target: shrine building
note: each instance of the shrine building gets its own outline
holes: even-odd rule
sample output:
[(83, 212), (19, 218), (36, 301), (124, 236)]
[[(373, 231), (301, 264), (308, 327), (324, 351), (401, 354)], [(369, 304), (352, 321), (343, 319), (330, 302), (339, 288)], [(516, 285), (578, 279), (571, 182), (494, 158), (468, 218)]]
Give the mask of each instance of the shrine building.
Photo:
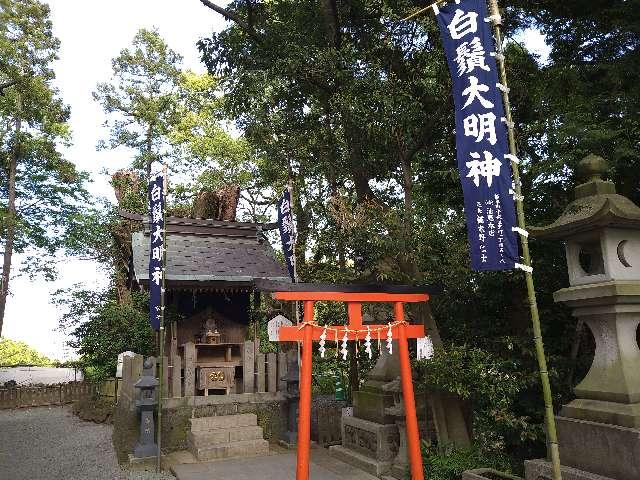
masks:
[[(256, 288), (256, 280), (290, 281), (286, 268), (277, 259), (265, 235), (265, 230), (276, 228), (275, 224), (264, 224), (190, 218), (166, 217), (167, 240), (165, 289), (167, 312), (177, 312), (177, 320), (167, 322), (165, 351), (167, 358), (165, 372), (166, 396), (171, 398), (276, 391), (278, 382), (277, 375), (287, 366), (278, 366), (277, 354), (261, 354), (250, 329), (251, 308), (259, 305), (260, 295)], [(149, 260), (150, 234), (148, 220), (140, 215), (122, 214), (127, 219), (140, 222), (143, 228), (133, 232), (131, 238), (130, 282), (134, 288), (147, 289), (149, 281)]]

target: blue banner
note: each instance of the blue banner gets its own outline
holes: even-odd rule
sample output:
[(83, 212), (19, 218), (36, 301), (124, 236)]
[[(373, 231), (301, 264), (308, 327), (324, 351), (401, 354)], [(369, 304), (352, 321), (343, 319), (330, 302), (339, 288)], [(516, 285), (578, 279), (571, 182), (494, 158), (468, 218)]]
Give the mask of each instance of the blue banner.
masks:
[(149, 306), (149, 318), (151, 325), (154, 330), (158, 331), (160, 327), (162, 313), (161, 296), (163, 286), (164, 266), (164, 208), (165, 204), (164, 193), (164, 180), (162, 175), (158, 175), (150, 180), (149, 187), (150, 219), (150, 245), (149, 268), (149, 291), (150, 295)]
[(291, 198), (290, 191), (286, 189), (277, 203), (278, 224), (283, 251), (285, 258), (288, 271), (293, 281), (295, 282), (295, 257), (294, 253), (295, 235), (291, 204)]
[(512, 228), (516, 226), (515, 202), (513, 197), (511, 165), (507, 137), (507, 128), (497, 71), (494, 43), (487, 15), (485, 0), (462, 0), (440, 7), (437, 17), (453, 83), (453, 92), (456, 115), (456, 138), (457, 160), (463, 190), (472, 268), (479, 271), (512, 269), (519, 260), (517, 237)]

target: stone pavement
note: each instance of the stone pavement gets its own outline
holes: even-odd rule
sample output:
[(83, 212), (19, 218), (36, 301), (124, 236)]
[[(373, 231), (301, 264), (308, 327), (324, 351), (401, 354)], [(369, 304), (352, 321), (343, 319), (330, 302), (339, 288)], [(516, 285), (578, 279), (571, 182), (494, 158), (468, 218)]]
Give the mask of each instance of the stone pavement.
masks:
[[(258, 457), (223, 460), (211, 462), (177, 465), (172, 468), (174, 475), (180, 480), (295, 480), (296, 456), (295, 451), (281, 454)], [(378, 480), (377, 477), (372, 476), (352, 466), (342, 462), (330, 456), (325, 448), (313, 448), (311, 454), (310, 479), (315, 480)]]
[(119, 467), (111, 441), (112, 426), (85, 422), (72, 415), (70, 406), (61, 407), (57, 406), (6, 410), (0, 411), (0, 479), (5, 480), (123, 480), (127, 478), (126, 473)]

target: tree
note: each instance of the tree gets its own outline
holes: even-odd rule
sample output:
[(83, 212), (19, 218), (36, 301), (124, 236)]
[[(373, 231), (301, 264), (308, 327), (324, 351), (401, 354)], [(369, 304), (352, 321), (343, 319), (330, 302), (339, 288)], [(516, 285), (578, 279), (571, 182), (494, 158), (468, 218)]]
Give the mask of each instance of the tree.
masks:
[(56, 58), (59, 43), (52, 33), (48, 7), (36, 0), (3, 1), (0, 4), (0, 83), (3, 89), (0, 98), (0, 236), (4, 249), (3, 258), (2, 283), (0, 287), (0, 329), (1, 333), (10, 282), (13, 253), (30, 252), (23, 269), (31, 274), (42, 273), (50, 280), (55, 274), (54, 253), (67, 245), (69, 229), (81, 220), (81, 204), (88, 200), (83, 185), (86, 175), (77, 171), (73, 163), (64, 159), (58, 149), (70, 139), (67, 123), (69, 111), (59, 98), (58, 93), (51, 85), (54, 75), (50, 65)]
[[(508, 361), (523, 373), (514, 387), (511, 415), (532, 425), (515, 423), (505, 438), (504, 450), (514, 456), (514, 463), (543, 452), (542, 411), (523, 280), (519, 272), (479, 273), (470, 271), (462, 195), (455, 163), (453, 110), (449, 78), (435, 19), (428, 13), (411, 22), (398, 21), (425, 4), (412, 1), (277, 1), (236, 0), (223, 7), (209, 0), (200, 1), (231, 22), (228, 28), (198, 43), (210, 74), (220, 75), (225, 110), (260, 156), (270, 159), (258, 169), (264, 184), (280, 187), (289, 180), (295, 185), (299, 271), (305, 281), (332, 281), (375, 280), (437, 283), (447, 292), (431, 301), (446, 352), (471, 344), (501, 361)], [(585, 12), (580, 2), (508, 2), (505, 16), (509, 34), (538, 21), (554, 45), (566, 44), (584, 51), (580, 61), (590, 64), (585, 70), (572, 60), (559, 70), (539, 64), (529, 52), (511, 40), (506, 52), (521, 161), (528, 222), (546, 224), (564, 209), (575, 181), (570, 168), (583, 156), (578, 141), (605, 151), (622, 146), (627, 159), (615, 160), (614, 174), (629, 164), (630, 147), (634, 141), (636, 96), (630, 100), (621, 86), (634, 79), (620, 77), (636, 54), (634, 15), (627, 21), (620, 1), (611, 3), (611, 14), (597, 19), (598, 11)], [(561, 245), (539, 247), (533, 244), (538, 297), (557, 405), (570, 394), (566, 376), (574, 321), (564, 308), (553, 303), (552, 292), (566, 285), (566, 269)], [(592, 45), (613, 43), (618, 57), (605, 47), (595, 60), (590, 57)], [(438, 337), (428, 311), (416, 311), (412, 318), (425, 319), (432, 335)], [(618, 75), (603, 81), (601, 67), (608, 60)], [(563, 78), (584, 78), (571, 93)], [(450, 368), (443, 376), (457, 379), (460, 372)], [(597, 36), (590, 35), (590, 25), (596, 25)], [(481, 441), (485, 430), (473, 433)], [(535, 436), (517, 434), (519, 428)], [(468, 364), (460, 367), (472, 375)]]
[(40, 353), (25, 343), (4, 338), (0, 339), (0, 365), (5, 366), (50, 366), (54, 363), (50, 359)]
[(80, 357), (79, 363), (87, 376), (95, 380), (99, 380), (115, 375), (118, 354), (130, 350), (145, 356), (153, 354), (154, 344), (154, 333), (149, 324), (148, 317), (148, 296), (140, 292), (134, 293), (130, 302), (122, 302), (116, 297), (117, 289), (110, 287), (101, 292), (83, 289), (78, 285), (71, 289), (57, 291), (54, 295), (54, 303), (63, 309), (60, 327), (73, 338), (67, 344), (76, 349)]
[(542, 153), (546, 155), (545, 169), (566, 178), (565, 165), (573, 169), (579, 160), (591, 152), (600, 155), (610, 162), (612, 168), (610, 174), (622, 194), (640, 203), (640, 153), (638, 149), (640, 98), (640, 87), (634, 79), (640, 75), (640, 10), (624, 0), (603, 1), (599, 0), (589, 2), (589, 8), (584, 8), (584, 3), (577, 0), (554, 2), (549, 0), (523, 1), (518, 0), (512, 2), (519, 10), (512, 27), (534, 24), (546, 35), (546, 40), (551, 48), (550, 62), (538, 73), (545, 83), (545, 101), (541, 112), (544, 117), (544, 126), (548, 138)]
[[(226, 30), (198, 43), (209, 72), (220, 76), (225, 95), (225, 108), (251, 144), (270, 162), (260, 168), (266, 181), (277, 187), (291, 181), (295, 190), (294, 197), (297, 228), (297, 266), (303, 280), (388, 280), (419, 279), (423, 274), (419, 266), (420, 246), (415, 244), (414, 182), (422, 175), (438, 189), (444, 184), (456, 189), (453, 208), (460, 212), (462, 205), (454, 167), (448, 161), (453, 155), (451, 142), (441, 140), (441, 135), (453, 132), (453, 123), (445, 114), (450, 111), (448, 74), (439, 45), (439, 34), (434, 21), (419, 29), (412, 23), (398, 23), (412, 2), (310, 2), (233, 1), (225, 9), (209, 1), (201, 2), (234, 23)], [(414, 311), (414, 321), (426, 322), (438, 344), (437, 327), (427, 309)], [(352, 388), (358, 388), (357, 367), (350, 374)]]
[(256, 154), (255, 150), (244, 137), (235, 138), (226, 130), (223, 122), (224, 116), (224, 97), (219, 95), (219, 79), (209, 74), (198, 74), (188, 71), (181, 73), (180, 88), (181, 92), (179, 122), (172, 128), (169, 138), (180, 159), (182, 176), (194, 181), (190, 188), (178, 187), (173, 190), (175, 200), (185, 202), (206, 192), (219, 192), (228, 188), (240, 189), (247, 210), (245, 214), (247, 220), (256, 221), (263, 221), (265, 212), (273, 202), (273, 198), (265, 198), (264, 194), (268, 187), (262, 180), (259, 170), (266, 160)]
[(110, 83), (100, 83), (93, 95), (110, 117), (106, 124), (110, 127), (111, 133), (108, 142), (100, 142), (99, 148), (115, 148), (119, 146), (129, 147), (135, 151), (133, 166), (146, 172), (147, 178), (150, 176), (152, 163), (171, 156), (172, 152), (167, 143), (171, 129), (179, 120), (178, 109), (181, 56), (168, 47), (157, 31), (141, 29), (134, 36), (132, 47), (124, 49), (112, 60), (113, 78)]

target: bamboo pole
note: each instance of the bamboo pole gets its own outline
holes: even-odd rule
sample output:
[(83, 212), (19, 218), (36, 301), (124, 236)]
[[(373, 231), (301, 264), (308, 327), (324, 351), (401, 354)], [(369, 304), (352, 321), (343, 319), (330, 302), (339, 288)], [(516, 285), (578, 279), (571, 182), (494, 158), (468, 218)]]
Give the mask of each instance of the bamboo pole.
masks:
[[(561, 467), (555, 420), (552, 401), (552, 396), (543, 342), (538, 308), (531, 266), (531, 261), (527, 235), (519, 235), (521, 240), (523, 263), (528, 269), (525, 273), (525, 277), (534, 336), (534, 340), (544, 398), (545, 410), (545, 420), (547, 432), (547, 437), (553, 470), (553, 480), (561, 480)], [(499, 70), (500, 81), (505, 88), (502, 92), (504, 106), (508, 129), (508, 136), (510, 155), (517, 156), (517, 150), (515, 135), (515, 130), (512, 118), (504, 55), (501, 22), (497, 0), (488, 0), (490, 15), (494, 18), (493, 22), (496, 42), (497, 62)], [(526, 226), (520, 176), (518, 164), (512, 157), (511, 163), (515, 185), (517, 221), (520, 229), (526, 230)]]
[(159, 382), (158, 405), (157, 417), (158, 421), (157, 442), (157, 451), (156, 472), (161, 473), (161, 456), (162, 434), (162, 401), (164, 385), (164, 367), (165, 327), (164, 323), (165, 317), (165, 295), (166, 263), (166, 254), (167, 250), (166, 245), (167, 233), (166, 218), (166, 204), (168, 189), (167, 166), (163, 165), (163, 193), (164, 197), (163, 202), (163, 249), (162, 280), (160, 303), (161, 311), (159, 335)]
[[(533, 330), (535, 347), (543, 393), (545, 408), (545, 421), (547, 433), (547, 438), (553, 471), (553, 480), (562, 480), (559, 450), (551, 390), (542, 335), (536, 296), (531, 267), (531, 260), (527, 236), (520, 235), (522, 249), (523, 263), (526, 269), (525, 276)], [(502, 93), (504, 106), (508, 129), (509, 150), (512, 157), (511, 163), (515, 185), (517, 222), (520, 229), (526, 230), (526, 226), (518, 162), (512, 159), (517, 157), (517, 148), (515, 138), (515, 130), (512, 118), (503, 47), (503, 41), (501, 27), (502, 23), (497, 0), (487, 0), (490, 14), (493, 19), (496, 44), (497, 60), (501, 84), (505, 87)], [(434, 7), (445, 1), (439, 0), (407, 16), (402, 21), (409, 20), (430, 9), (437, 11)]]

